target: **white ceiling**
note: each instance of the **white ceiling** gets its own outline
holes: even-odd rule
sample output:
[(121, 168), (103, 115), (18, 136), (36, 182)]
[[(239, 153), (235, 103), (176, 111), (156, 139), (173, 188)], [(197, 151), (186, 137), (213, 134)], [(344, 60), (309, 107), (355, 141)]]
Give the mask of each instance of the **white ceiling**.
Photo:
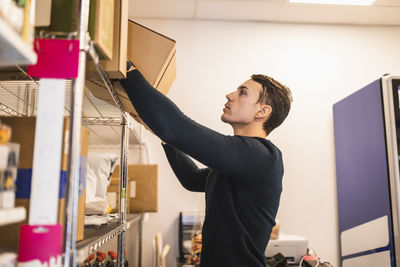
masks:
[(400, 25), (400, 0), (376, 0), (372, 6), (350, 6), (328, 5), (311, 4), (289, 3), (289, 0), (129, 0), (129, 18), (157, 18), (180, 19), (200, 19), (223, 20), (260, 21), (277, 22), (308, 23), (341, 24), (372, 25)]

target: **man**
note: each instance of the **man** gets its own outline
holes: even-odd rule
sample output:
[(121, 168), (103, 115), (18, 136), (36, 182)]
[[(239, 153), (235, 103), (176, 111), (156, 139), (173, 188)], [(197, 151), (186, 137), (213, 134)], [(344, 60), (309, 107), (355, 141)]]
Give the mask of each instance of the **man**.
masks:
[[(205, 219), (202, 232), (203, 243), (200, 262), (201, 267), (266, 267), (264, 252), (268, 242), (278, 208), (282, 189), (283, 164), (280, 150), (265, 137), (282, 123), (287, 116), (291, 106), (292, 98), (290, 90), (285, 86), (265, 75), (253, 75), (251, 79), (243, 83), (233, 92), (226, 95), (227, 101), (220, 120), (233, 126), (234, 136), (220, 134), (195, 122), (183, 114), (176, 105), (149, 84), (137, 69), (127, 73), (127, 78), (121, 82), (141, 119), (163, 142), (163, 147), (172, 169), (183, 186), (190, 191), (205, 192), (206, 204)], [(187, 155), (192, 157), (205, 164), (208, 168), (199, 169)]]

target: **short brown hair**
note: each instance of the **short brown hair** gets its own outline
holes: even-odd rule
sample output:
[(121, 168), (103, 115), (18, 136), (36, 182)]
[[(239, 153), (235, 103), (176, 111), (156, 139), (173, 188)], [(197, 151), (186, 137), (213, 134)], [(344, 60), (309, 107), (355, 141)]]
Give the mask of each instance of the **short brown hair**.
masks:
[(257, 103), (267, 104), (272, 107), (272, 112), (267, 120), (264, 122), (263, 127), (268, 136), (269, 132), (270, 133), (284, 121), (288, 114), (291, 107), (291, 103), (293, 100), (291, 92), (289, 88), (283, 85), (274, 79), (266, 75), (258, 74), (251, 75), (251, 79), (261, 84), (263, 89), (260, 93), (259, 99)]

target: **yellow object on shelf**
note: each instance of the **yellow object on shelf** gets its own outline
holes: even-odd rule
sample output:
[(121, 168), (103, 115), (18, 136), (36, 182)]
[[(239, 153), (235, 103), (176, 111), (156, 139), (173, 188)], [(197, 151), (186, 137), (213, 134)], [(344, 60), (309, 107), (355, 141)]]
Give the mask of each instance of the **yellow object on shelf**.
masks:
[(0, 122), (0, 144), (7, 144), (8, 142), (11, 138), (12, 131), (10, 127), (4, 124), (1, 124)]
[(24, 10), (24, 20), (22, 30), (22, 39), (27, 43), (33, 43), (34, 31), (34, 27), (32, 23), (31, 14), (31, 0), (26, 0)]

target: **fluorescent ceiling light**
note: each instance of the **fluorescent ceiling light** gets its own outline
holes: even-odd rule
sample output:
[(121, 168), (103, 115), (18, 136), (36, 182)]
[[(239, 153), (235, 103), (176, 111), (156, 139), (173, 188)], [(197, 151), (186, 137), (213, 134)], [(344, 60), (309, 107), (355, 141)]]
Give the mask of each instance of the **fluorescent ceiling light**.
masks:
[(371, 5), (376, 1), (374, 0), (289, 0), (289, 2), (296, 3), (301, 3), (320, 4), (324, 4), (343, 5), (365, 5), (363, 6)]

